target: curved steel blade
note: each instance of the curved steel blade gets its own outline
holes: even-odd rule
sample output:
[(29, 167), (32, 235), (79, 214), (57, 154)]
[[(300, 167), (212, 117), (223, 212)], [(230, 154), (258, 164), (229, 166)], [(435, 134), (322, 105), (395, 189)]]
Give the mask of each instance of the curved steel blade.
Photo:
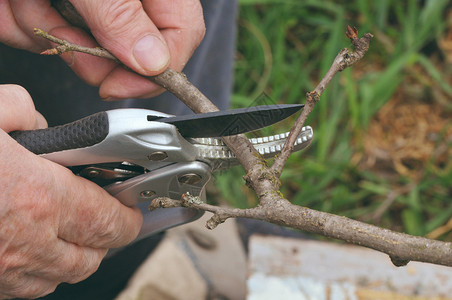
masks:
[(288, 117), (301, 109), (305, 105), (295, 104), (283, 104), (279, 105), (257, 106), (253, 107), (207, 113), (181, 116), (165, 118), (161, 118), (153, 116), (148, 116), (148, 121), (155, 121), (167, 123), (175, 125), (182, 136), (195, 138), (200, 137), (217, 137), (233, 135), (253, 131), (271, 125)]

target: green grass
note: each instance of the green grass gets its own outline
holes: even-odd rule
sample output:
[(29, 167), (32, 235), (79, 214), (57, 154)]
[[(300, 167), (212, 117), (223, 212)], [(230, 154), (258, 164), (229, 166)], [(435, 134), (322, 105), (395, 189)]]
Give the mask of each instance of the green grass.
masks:
[[(309, 119), (308, 124), (314, 128), (315, 138), (311, 146), (302, 152), (292, 155), (282, 175), (284, 195), (294, 203), (320, 210), (339, 214), (420, 235), (425, 234), (448, 221), (452, 216), (451, 193), (452, 173), (450, 169), (438, 167), (432, 163), (426, 165), (422, 177), (415, 180), (403, 176), (389, 177), (361, 168), (351, 159), (363, 150), (361, 140), (375, 114), (395, 93), (408, 80), (429, 80), (431, 86), (424, 86), (427, 90), (436, 89), (448, 97), (452, 97), (452, 90), (446, 68), (441, 68), (437, 62), (443, 59), (437, 45), (438, 38), (447, 30), (446, 11), (451, 8), (447, 0), (413, 1), (378, 1), (356, 0), (352, 1), (240, 0), (240, 16), (233, 102), (234, 108), (258, 104), (259, 95), (265, 93), (274, 103), (305, 103), (305, 93), (313, 89), (327, 70), (340, 49), (351, 46), (344, 33), (347, 25), (356, 26), (361, 34), (369, 31), (375, 35), (371, 48), (362, 61), (338, 75), (330, 84)], [(241, 168), (234, 168), (216, 176), (216, 185), (222, 192), (223, 198), (236, 207), (248, 207), (256, 204), (254, 195), (246, 189), (243, 180), (238, 180), (243, 174)], [(367, 218), (377, 211), (390, 194), (411, 187), (407, 192), (401, 192), (378, 221)], [(265, 132), (284, 131), (290, 129), (290, 121), (273, 127)], [(451, 101), (441, 104), (445, 111), (450, 113)]]

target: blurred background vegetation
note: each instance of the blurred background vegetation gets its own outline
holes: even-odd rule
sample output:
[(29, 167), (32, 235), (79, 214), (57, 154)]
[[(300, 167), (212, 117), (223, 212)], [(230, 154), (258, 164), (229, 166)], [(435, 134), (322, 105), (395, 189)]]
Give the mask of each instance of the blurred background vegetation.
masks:
[[(283, 185), (282, 191), (286, 198), (296, 204), (345, 216), (412, 234), (452, 240), (452, 148), (452, 5), (447, 0), (411, 1), (383, 0), (378, 1), (356, 0), (349, 1), (305, 0), (240, 0), (240, 6), (233, 106), (238, 107), (276, 103), (305, 103), (305, 93), (313, 89), (323, 76), (340, 49), (351, 46), (344, 33), (347, 25), (356, 26), (361, 36), (368, 31), (374, 35), (370, 50), (358, 64), (340, 73), (328, 87), (307, 122), (314, 128), (314, 141), (308, 149), (292, 155), (282, 175)], [(247, 207), (256, 205), (255, 195), (238, 179), (245, 174), (237, 167), (217, 175), (215, 183), (221, 197), (232, 206)], [(288, 131), (294, 118), (263, 132), (269, 134)]]

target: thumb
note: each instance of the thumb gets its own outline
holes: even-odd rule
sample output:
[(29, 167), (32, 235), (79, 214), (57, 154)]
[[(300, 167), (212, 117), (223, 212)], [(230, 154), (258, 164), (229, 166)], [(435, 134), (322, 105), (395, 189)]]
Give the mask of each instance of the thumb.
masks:
[(170, 58), (170, 52), (164, 39), (158, 29), (148, 16), (144, 10), (141, 1), (137, 0), (100, 0), (96, 1), (88, 0), (72, 0), (71, 2), (79, 13), (83, 18), (94, 36), (101, 46), (108, 50), (126, 65), (141, 74), (149, 76), (160, 74), (169, 64)]
[(23, 87), (16, 85), (5, 84), (0, 86), (0, 128), (6, 132), (9, 132), (17, 130), (27, 130), (43, 128), (47, 127), (47, 123), (44, 117), (40, 113), (36, 111), (31, 97), (27, 91)]

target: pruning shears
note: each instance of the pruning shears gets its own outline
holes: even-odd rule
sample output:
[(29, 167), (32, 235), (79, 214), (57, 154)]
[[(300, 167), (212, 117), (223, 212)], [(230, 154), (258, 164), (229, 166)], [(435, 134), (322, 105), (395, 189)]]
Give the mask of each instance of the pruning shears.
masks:
[[(98, 184), (124, 204), (128, 206), (136, 205), (141, 209), (144, 219), (143, 226), (138, 238), (154, 234), (175, 226), (196, 220), (203, 214), (197, 210), (189, 208), (173, 208), (151, 211), (147, 209), (148, 203), (156, 197), (167, 197), (179, 200), (185, 192), (205, 200), (205, 187), (214, 171), (228, 168), (238, 163), (235, 156), (223, 142), (220, 137), (253, 131), (268, 126), (286, 118), (301, 109), (304, 105), (270, 105), (184, 116), (174, 116), (155, 111), (142, 109), (120, 109), (100, 112), (68, 124), (44, 129), (25, 131), (17, 131), (10, 134), (17, 142), (32, 152), (45, 158), (71, 169), (74, 173)], [(273, 156), (279, 152), (287, 139), (288, 133), (249, 139), (259, 153), (267, 157)], [(303, 149), (311, 143), (313, 136), (312, 127), (306, 126), (299, 135), (295, 147), (295, 151)]]

